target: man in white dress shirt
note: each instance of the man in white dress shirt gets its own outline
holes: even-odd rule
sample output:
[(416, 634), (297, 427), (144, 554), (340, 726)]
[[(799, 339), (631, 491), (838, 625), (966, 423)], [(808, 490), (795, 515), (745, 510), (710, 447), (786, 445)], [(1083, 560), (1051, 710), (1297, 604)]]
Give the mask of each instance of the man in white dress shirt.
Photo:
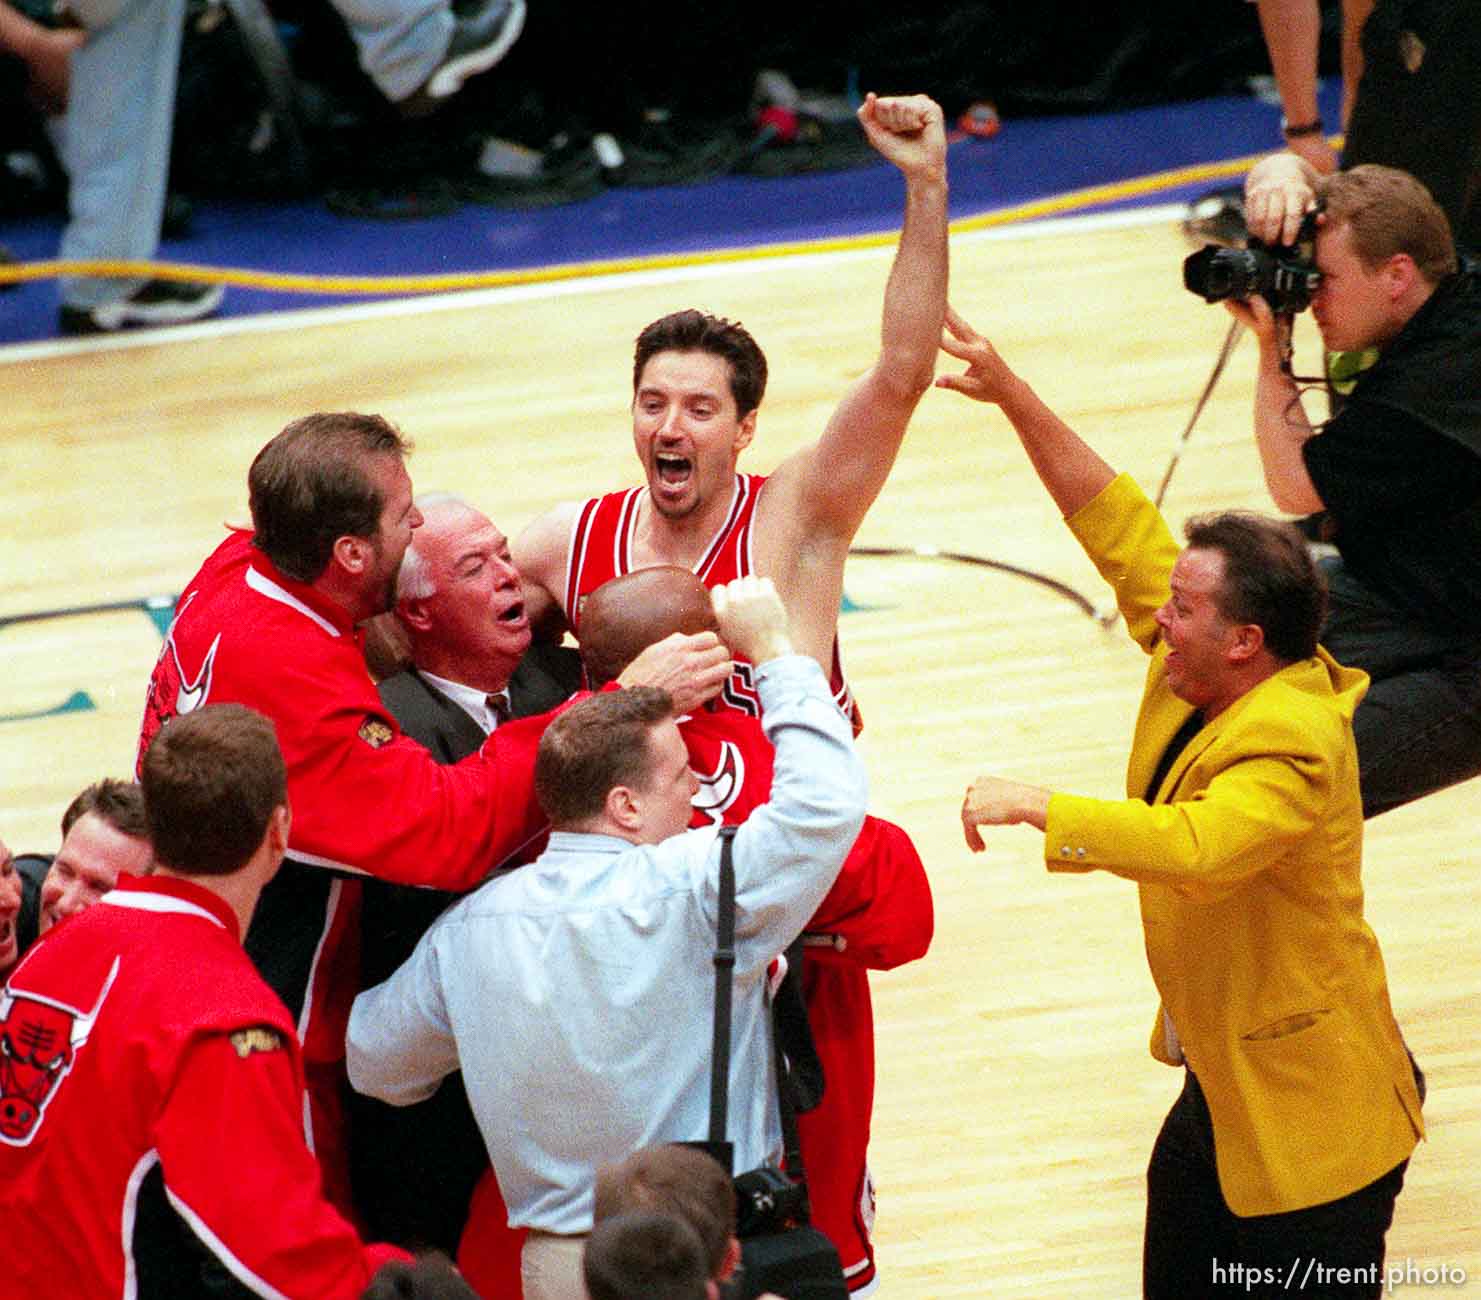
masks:
[[(688, 831), (695, 781), (665, 693), (636, 688), (599, 694), (570, 708), (546, 730), (536, 768), (536, 790), (555, 827), (548, 850), (534, 863), (496, 878), (442, 917), (395, 976), (357, 998), (348, 1031), (348, 1063), (354, 1087), (392, 1103), (418, 1102), (460, 1065), (514, 1225), (531, 1228), (523, 1259), (525, 1300), (581, 1300), (580, 1256), (592, 1219), (595, 1169), (653, 1143), (701, 1138), (707, 1133), (714, 949), (720, 849), (715, 828)], [(829, 889), (863, 820), (868, 791), (851, 732), (815, 659), (794, 652), (785, 611), (768, 579), (746, 578), (715, 591), (721, 637), (732, 652), (757, 663), (764, 726), (777, 751), (771, 801), (754, 812), (735, 837), (736, 923), (729, 1132), (738, 1172), (779, 1154), (780, 1130), (766, 999), (767, 964), (797, 936)]]

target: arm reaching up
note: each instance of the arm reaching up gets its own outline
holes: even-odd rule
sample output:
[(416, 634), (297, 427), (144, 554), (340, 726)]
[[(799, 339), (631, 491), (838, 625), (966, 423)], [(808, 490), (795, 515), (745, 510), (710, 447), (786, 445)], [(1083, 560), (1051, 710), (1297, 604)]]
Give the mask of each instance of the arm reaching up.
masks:
[(946, 149), (942, 109), (925, 95), (880, 98), (870, 94), (857, 114), (868, 140), (881, 155), (901, 170), (906, 182), (904, 225), (883, 300), (880, 352), (873, 366), (840, 402), (818, 443), (805, 454), (801, 486), (801, 504), (812, 520), (809, 531), (826, 530), (848, 543), (883, 486), (903, 438), (909, 420), (934, 375), (937, 339), (946, 307), (948, 269)]
[(1063, 515), (1071, 516), (1112, 482), (1116, 472), (1033, 392), (1004, 362), (994, 346), (953, 309), (948, 307), (940, 348), (968, 365), (965, 372), (944, 375), (936, 380), (936, 387), (950, 389), (973, 399), (999, 406), (1014, 428), (1044, 486)]
[(772, 576), (793, 617), (792, 633), (800, 651), (830, 663), (847, 549), (887, 480), (919, 401), (931, 384), (948, 289), (948, 223), (945, 131), (940, 106), (924, 95), (880, 98), (870, 94), (859, 111), (859, 121), (871, 145), (905, 177), (905, 220), (884, 295), (880, 349), (875, 361), (844, 395), (818, 440), (790, 456), (770, 477), (758, 502), (755, 538), (758, 571)]
[(742, 577), (713, 590), (711, 597), (721, 634), (732, 650), (758, 665), (793, 652), (787, 613), (770, 578)]

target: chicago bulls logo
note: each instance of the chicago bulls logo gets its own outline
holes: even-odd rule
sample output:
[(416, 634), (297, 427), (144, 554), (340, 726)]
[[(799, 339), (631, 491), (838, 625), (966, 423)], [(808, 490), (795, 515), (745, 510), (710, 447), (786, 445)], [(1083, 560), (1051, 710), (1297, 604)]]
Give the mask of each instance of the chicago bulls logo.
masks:
[(137, 761), (142, 766), (143, 756), (160, 728), (172, 717), (193, 712), (204, 704), (209, 696), (221, 634), (214, 638), (194, 678), (188, 679), (180, 660), (176, 639), (176, 630), (185, 612), (198, 593), (192, 591), (179, 607), (167, 633), (147, 690), (144, 721)]
[(38, 1129), (48, 1105), (91, 1032), (100, 1009), (119, 970), (120, 959), (116, 957), (92, 1011), (86, 1013), (35, 994), (11, 991), (0, 997), (0, 1141), (16, 1146), (28, 1145)]
[(696, 812), (715, 824), (721, 823), (727, 810), (734, 805), (745, 784), (745, 765), (739, 748), (731, 741), (722, 741), (720, 747), (720, 753), (713, 771), (706, 773), (694, 771), (700, 787), (691, 800)]

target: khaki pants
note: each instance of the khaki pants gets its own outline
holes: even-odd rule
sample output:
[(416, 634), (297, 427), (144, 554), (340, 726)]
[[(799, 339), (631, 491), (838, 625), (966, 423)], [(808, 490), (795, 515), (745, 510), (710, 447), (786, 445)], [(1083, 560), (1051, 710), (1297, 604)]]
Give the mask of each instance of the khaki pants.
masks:
[(582, 1262), (587, 1235), (563, 1236), (531, 1230), (522, 1249), (521, 1270), (525, 1300), (588, 1300), (582, 1272)]

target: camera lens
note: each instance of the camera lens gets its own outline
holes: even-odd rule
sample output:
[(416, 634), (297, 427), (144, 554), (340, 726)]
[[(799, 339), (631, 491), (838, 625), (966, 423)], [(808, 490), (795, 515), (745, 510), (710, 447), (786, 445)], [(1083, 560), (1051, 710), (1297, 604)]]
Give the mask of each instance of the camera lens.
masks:
[(1241, 301), (1260, 295), (1276, 313), (1295, 313), (1307, 308), (1321, 277), (1312, 261), (1299, 250), (1283, 248), (1271, 250), (1261, 246), (1233, 249), (1210, 244), (1185, 258), (1183, 266), (1184, 286), (1210, 303), (1232, 298)]
[(1211, 303), (1231, 297), (1240, 298), (1247, 296), (1252, 272), (1251, 256), (1247, 250), (1228, 249), (1210, 245), (1186, 258), (1184, 262), (1184, 286)]

